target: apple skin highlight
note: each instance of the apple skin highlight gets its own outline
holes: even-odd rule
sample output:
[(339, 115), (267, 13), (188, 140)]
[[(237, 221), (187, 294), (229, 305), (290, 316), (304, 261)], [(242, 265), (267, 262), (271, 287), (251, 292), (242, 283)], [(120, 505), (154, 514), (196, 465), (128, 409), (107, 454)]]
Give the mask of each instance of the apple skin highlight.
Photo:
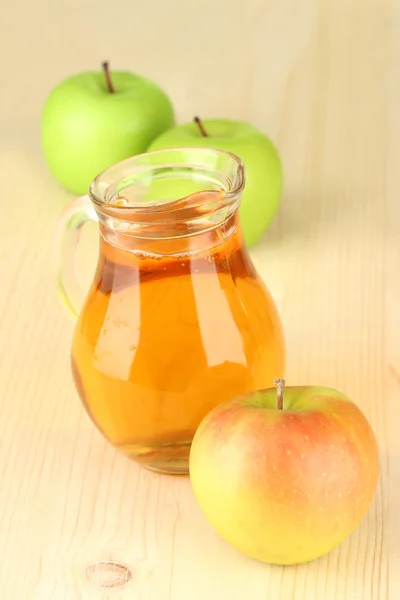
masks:
[(194, 438), (190, 458), (190, 474), (194, 493), (205, 515), (218, 534), (229, 543), (247, 555), (264, 562), (285, 565), (303, 563), (323, 556), (343, 541), (358, 525), (368, 510), (376, 489), (379, 470), (378, 449), (372, 429), (360, 409), (343, 394), (327, 388), (289, 388), (285, 389), (285, 405), (283, 410), (276, 410), (276, 389), (247, 395), (224, 404), (213, 410), (201, 423)]

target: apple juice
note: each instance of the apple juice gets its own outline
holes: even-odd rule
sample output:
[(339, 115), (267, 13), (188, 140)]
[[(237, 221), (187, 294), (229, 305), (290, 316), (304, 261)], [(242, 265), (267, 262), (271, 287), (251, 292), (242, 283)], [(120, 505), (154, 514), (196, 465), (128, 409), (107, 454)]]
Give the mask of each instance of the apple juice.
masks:
[(72, 369), (77, 389), (90, 417), (108, 440), (122, 452), (148, 468), (166, 473), (187, 474), (191, 441), (202, 418), (215, 406), (241, 394), (270, 386), (275, 378), (284, 374), (284, 344), (280, 320), (272, 299), (256, 272), (244, 246), (240, 228), (236, 222), (232, 234), (225, 239), (210, 233), (202, 233), (202, 250), (183, 253), (169, 251), (167, 255), (151, 254), (114, 245), (101, 235), (99, 261), (94, 281), (76, 326), (72, 349)]

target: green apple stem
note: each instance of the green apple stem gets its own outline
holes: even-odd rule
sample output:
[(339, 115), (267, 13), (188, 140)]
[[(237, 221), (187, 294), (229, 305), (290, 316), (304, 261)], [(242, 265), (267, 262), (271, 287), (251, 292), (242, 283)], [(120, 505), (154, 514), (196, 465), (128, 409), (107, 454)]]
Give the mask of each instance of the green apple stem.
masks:
[(277, 379), (273, 382), (277, 389), (277, 406), (278, 410), (282, 410), (283, 408), (284, 390), (285, 384), (285, 380), (283, 379)]
[(206, 131), (200, 118), (196, 116), (197, 117), (194, 117), (193, 121), (197, 124), (200, 131), (203, 136), (204, 137), (208, 137), (208, 135)]
[(108, 61), (106, 61), (102, 63), (102, 67), (104, 71), (106, 79), (108, 89), (109, 93), (115, 93), (115, 91), (111, 78), (110, 70), (109, 69), (109, 65)]

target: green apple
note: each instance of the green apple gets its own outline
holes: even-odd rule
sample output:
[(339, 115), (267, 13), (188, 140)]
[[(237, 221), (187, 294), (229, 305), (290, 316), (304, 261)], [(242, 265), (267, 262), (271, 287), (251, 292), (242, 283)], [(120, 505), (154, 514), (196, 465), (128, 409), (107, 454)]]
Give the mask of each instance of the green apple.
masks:
[(107, 63), (103, 64), (104, 71), (80, 73), (65, 80), (54, 89), (46, 100), (42, 117), (42, 143), (45, 159), (51, 172), (62, 185), (78, 195), (86, 194), (92, 179), (104, 169), (122, 160), (146, 150), (151, 141), (174, 124), (174, 116), (172, 104), (166, 94), (153, 82), (136, 74), (122, 71), (109, 72)]
[(282, 188), (282, 170), (280, 158), (273, 144), (269, 138), (248, 123), (231, 120), (206, 120), (201, 122), (197, 121), (177, 126), (167, 131), (151, 143), (149, 150), (157, 150), (176, 147), (210, 147), (234, 153), (244, 161), (246, 173), (246, 184), (243, 194), (240, 210), (241, 222), (246, 243), (250, 246), (256, 243), (270, 224), (276, 213), (279, 205)]
[[(344, 395), (332, 389), (320, 387), (288, 387), (282, 404), (282, 392), (277, 393), (274, 388), (249, 394), (218, 406), (205, 417), (195, 434), (190, 453), (190, 476), (195, 495), (208, 520), (221, 537), (246, 554), (264, 562), (285, 565), (306, 562), (326, 554), (345, 539), (358, 525), (368, 510), (376, 489), (379, 470), (377, 443), (369, 423), (359, 408)], [(279, 379), (278, 384), (280, 389), (284, 382)]]

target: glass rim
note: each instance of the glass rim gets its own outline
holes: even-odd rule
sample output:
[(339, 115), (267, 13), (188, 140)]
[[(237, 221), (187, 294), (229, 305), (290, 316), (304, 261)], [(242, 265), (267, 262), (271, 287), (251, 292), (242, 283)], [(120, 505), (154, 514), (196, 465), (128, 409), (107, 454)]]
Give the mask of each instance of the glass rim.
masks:
[[(231, 152), (217, 149), (212, 147), (192, 146), (185, 147), (181, 146), (146, 152), (131, 156), (108, 167), (100, 172), (92, 181), (89, 187), (89, 196), (97, 207), (110, 207), (113, 211), (154, 212), (168, 210), (176, 203), (182, 201), (182, 197), (165, 201), (135, 202), (125, 205), (111, 204), (105, 195), (112, 183), (108, 184), (103, 191), (98, 190), (100, 186), (105, 183), (106, 176), (114, 170), (127, 168), (130, 164), (132, 168), (132, 174), (160, 168), (177, 167), (183, 167), (196, 169), (207, 168), (206, 161), (202, 164), (182, 161), (178, 162), (167, 161), (157, 164), (146, 164), (141, 162), (148, 158), (182, 152), (192, 154), (201, 152), (206, 154), (230, 158), (236, 169), (235, 177), (226, 190), (221, 189), (224, 200), (228, 202), (237, 198), (244, 188), (245, 180), (243, 159)], [(123, 177), (116, 179), (113, 183), (120, 181)], [(218, 168), (214, 166), (214, 171), (218, 173)], [(211, 171), (213, 167), (208, 167)]]

